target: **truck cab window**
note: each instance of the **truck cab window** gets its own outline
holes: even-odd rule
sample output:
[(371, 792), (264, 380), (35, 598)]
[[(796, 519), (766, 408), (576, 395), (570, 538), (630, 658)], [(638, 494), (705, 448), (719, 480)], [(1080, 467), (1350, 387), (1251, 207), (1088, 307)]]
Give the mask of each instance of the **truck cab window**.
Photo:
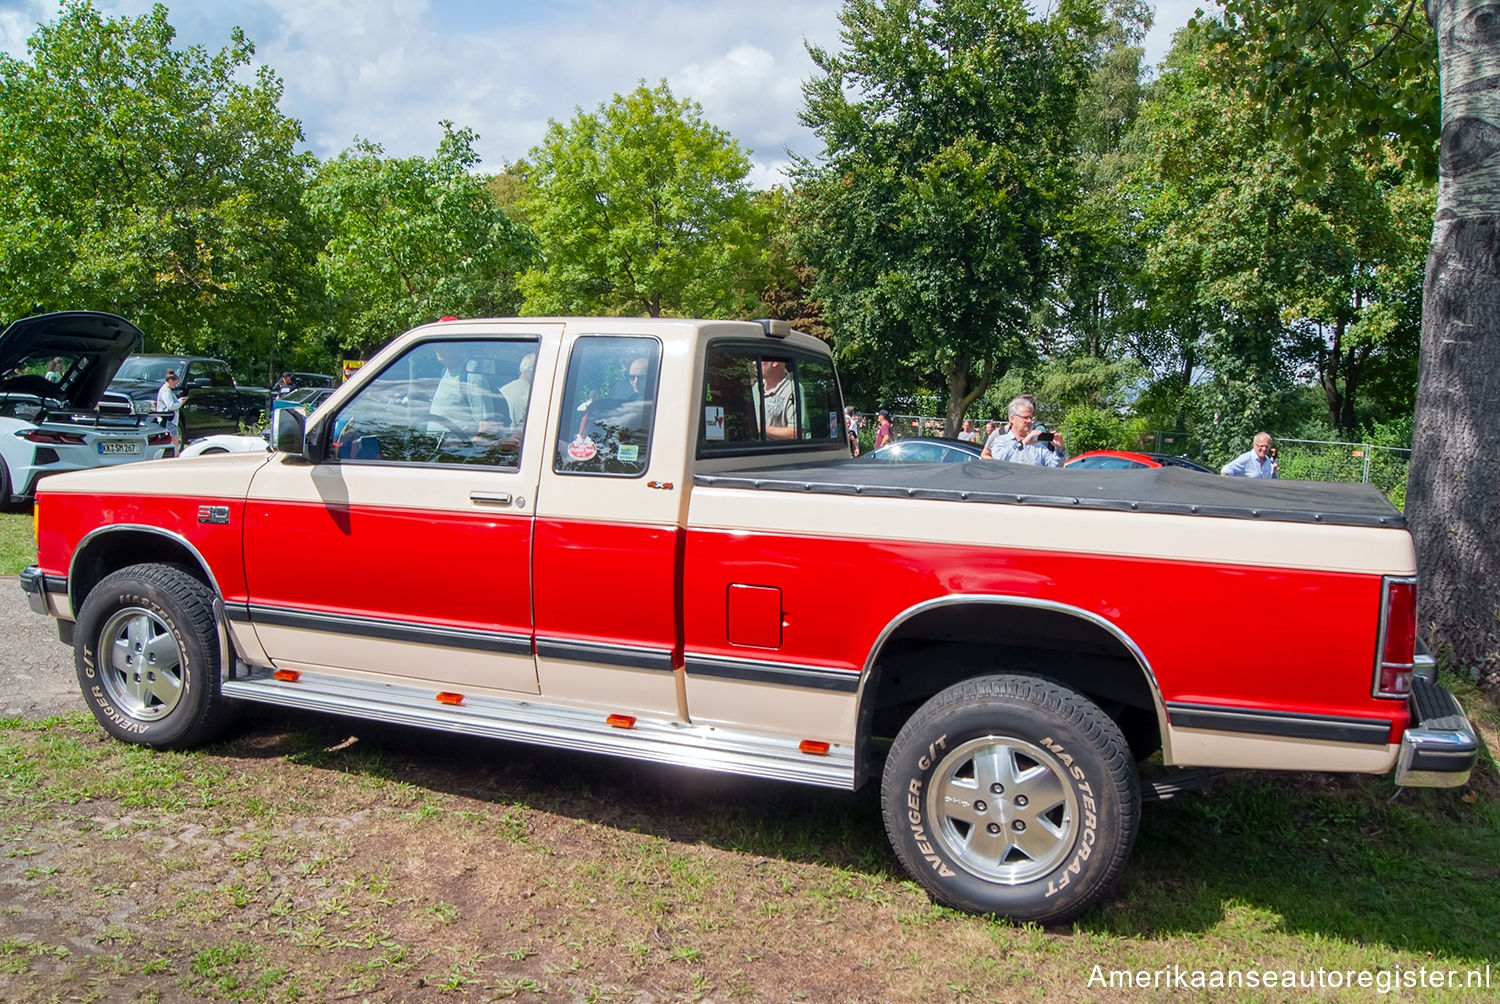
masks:
[(791, 353), (731, 346), (715, 348), (709, 352), (705, 377), (700, 446), (710, 450), (720, 445), (794, 442), (823, 444), (844, 437), (843, 421), (836, 378), (828, 363)]
[(553, 468), (559, 473), (639, 477), (648, 466), (662, 345), (655, 337), (584, 335), (575, 340), (569, 360)]
[(535, 355), (537, 340), (449, 340), (421, 342), (386, 368), (347, 402), (333, 420), (329, 458), (338, 462), (375, 463), (420, 463), (515, 467), (519, 462), (525, 414), (512, 416), (502, 382), (519, 373), (523, 359)]

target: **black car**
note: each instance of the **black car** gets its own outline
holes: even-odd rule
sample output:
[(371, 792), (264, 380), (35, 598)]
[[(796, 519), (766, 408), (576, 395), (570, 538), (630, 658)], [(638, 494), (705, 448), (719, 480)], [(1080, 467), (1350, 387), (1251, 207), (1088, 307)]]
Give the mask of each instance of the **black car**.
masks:
[(863, 454), (858, 459), (862, 461), (889, 462), (964, 462), (980, 458), (982, 450), (982, 444), (955, 439), (932, 437), (920, 437), (895, 441)]
[(242, 425), (255, 426), (263, 423), (269, 394), (264, 390), (238, 387), (225, 361), (216, 358), (160, 354), (131, 356), (124, 361), (98, 405), (101, 413), (146, 415), (155, 412), (157, 395), (169, 368), (179, 376), (178, 393), (183, 403), (178, 415), (181, 443), (186, 443), (209, 435), (238, 433)]

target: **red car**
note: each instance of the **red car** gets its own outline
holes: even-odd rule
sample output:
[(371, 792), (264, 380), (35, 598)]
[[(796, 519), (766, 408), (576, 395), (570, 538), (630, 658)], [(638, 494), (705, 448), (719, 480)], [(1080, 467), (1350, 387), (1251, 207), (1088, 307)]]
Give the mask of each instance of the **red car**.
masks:
[(1087, 451), (1067, 461), (1063, 466), (1070, 469), (1117, 470), (1155, 468), (1166, 466), (1174, 466), (1211, 474), (1215, 472), (1209, 468), (1182, 457), (1151, 453), (1109, 450)]

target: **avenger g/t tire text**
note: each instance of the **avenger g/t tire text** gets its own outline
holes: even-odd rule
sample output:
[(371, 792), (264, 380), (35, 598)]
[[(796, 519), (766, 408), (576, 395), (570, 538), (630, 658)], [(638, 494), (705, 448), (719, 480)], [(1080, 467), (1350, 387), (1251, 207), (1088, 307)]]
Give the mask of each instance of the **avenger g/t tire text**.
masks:
[(160, 748), (187, 748), (213, 739), (233, 718), (233, 703), (222, 696), (219, 685), (220, 657), (217, 631), (212, 608), (213, 594), (205, 584), (177, 566), (144, 564), (125, 568), (105, 577), (88, 595), (81, 608), (74, 634), (76, 671), (86, 702), (100, 724), (117, 739)]

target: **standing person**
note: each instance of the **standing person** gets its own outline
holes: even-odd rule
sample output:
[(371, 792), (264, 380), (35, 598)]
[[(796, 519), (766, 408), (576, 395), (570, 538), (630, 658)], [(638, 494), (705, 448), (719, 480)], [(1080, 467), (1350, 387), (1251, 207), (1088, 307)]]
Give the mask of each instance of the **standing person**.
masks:
[(893, 437), (893, 429), (888, 410), (882, 409), (877, 412), (878, 420), (877, 431), (875, 436), (874, 447), (879, 448), (891, 442)]
[(283, 372), (280, 376), (277, 384), (274, 389), (275, 395), (278, 399), (284, 397), (297, 389), (293, 378), (290, 372)]
[(856, 457), (860, 455), (859, 433), (860, 423), (859, 415), (853, 405), (845, 407), (846, 431), (850, 446), (851, 456)]
[(159, 389), (156, 401), (156, 412), (166, 416), (163, 420), (166, 429), (172, 435), (175, 447), (181, 449), (178, 418), (182, 404), (182, 400), (175, 391), (180, 380), (175, 370), (168, 368), (163, 383)]
[(960, 441), (971, 442), (979, 442), (979, 433), (975, 428), (972, 420), (965, 419), (961, 430), (957, 437)]
[(1221, 467), (1221, 475), (1252, 478), (1279, 478), (1279, 467), (1271, 437), (1267, 432), (1261, 431), (1254, 436), (1252, 449)]
[(1060, 434), (1050, 433), (1036, 426), (1034, 399), (1029, 395), (1019, 395), (1011, 400), (1008, 406), (1008, 429), (1004, 432), (997, 432), (990, 437), (981, 454), (985, 458), (1049, 467), (1060, 467), (1062, 462)]

